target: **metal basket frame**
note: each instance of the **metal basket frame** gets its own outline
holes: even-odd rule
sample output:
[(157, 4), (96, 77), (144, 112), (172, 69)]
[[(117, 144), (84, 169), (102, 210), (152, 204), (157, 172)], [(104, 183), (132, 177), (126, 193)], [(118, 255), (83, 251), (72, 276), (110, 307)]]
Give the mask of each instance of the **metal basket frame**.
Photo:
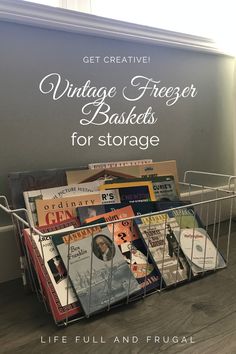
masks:
[[(234, 183), (236, 176), (200, 171), (186, 171), (184, 175), (184, 181), (179, 183), (180, 190), (183, 190), (182, 195), (186, 199), (190, 199), (197, 194), (198, 200), (187, 205), (189, 207), (194, 208), (200, 216), (200, 218), (204, 216), (205, 222), (205, 228), (207, 233), (211, 227), (211, 237), (216, 247), (217, 251), (222, 252), (227, 266), (229, 261), (230, 243), (232, 224), (234, 214), (235, 188)], [(16, 209), (11, 209), (8, 201), (5, 196), (0, 196), (0, 208), (5, 212), (11, 216), (12, 222), (17, 240), (24, 251), (23, 258), (21, 255), (21, 266), (23, 273), (24, 284), (26, 284), (26, 273), (28, 273), (28, 278), (30, 287), (36, 294), (39, 300), (42, 301), (47, 311), (50, 312), (51, 305), (50, 300), (44, 293), (44, 288), (41, 280), (32, 263), (32, 256), (23, 241), (22, 230), (28, 228), (30, 232), (30, 236), (33, 240), (35, 234), (39, 236), (43, 262), (45, 263), (44, 254), (41, 238), (46, 236), (51, 237), (56, 232), (42, 233), (31, 224), (27, 209), (22, 208)], [(193, 176), (197, 178), (202, 176), (207, 177), (215, 177), (221, 181), (220, 187), (208, 186), (201, 184), (195, 184), (190, 181)], [(64, 326), (90, 316), (86, 316), (80, 313), (72, 318), (66, 316), (64, 320), (59, 321), (54, 317), (55, 324), (58, 326)], [(128, 304), (132, 302), (161, 291), (167, 287), (161, 287), (151, 292), (147, 292), (145, 287), (142, 295), (136, 296), (129, 296), (129, 293), (124, 303)], [(224, 217), (226, 225), (226, 238), (224, 242), (224, 250), (222, 250), (220, 244), (222, 217), (222, 211), (224, 211)], [(128, 218), (107, 222), (95, 224), (93, 226), (107, 225), (112, 224), (113, 231), (112, 236), (114, 242), (114, 227), (115, 223), (128, 220), (132, 220), (132, 226), (134, 220), (141, 216), (133, 216)], [(151, 219), (152, 216), (169, 212), (175, 210), (180, 210), (187, 206), (180, 206), (178, 207), (152, 213), (143, 214), (142, 216)], [(69, 305), (68, 300), (68, 295), (70, 268), (69, 259), (70, 243), (68, 243), (67, 282), (67, 306)], [(85, 229), (92, 226), (82, 226), (69, 231), (68, 234)], [(121, 306), (109, 303), (106, 309), (108, 312), (111, 308)], [(209, 222), (209, 215), (210, 211), (213, 215), (213, 219)], [(202, 277), (206, 274), (203, 267)], [(178, 284), (177, 278), (174, 287)], [(90, 292), (91, 290), (91, 278), (90, 280)], [(180, 246), (178, 246), (178, 253), (180, 250)], [(191, 276), (188, 281), (192, 281)], [(211, 197), (207, 196), (210, 192)], [(166, 224), (164, 232), (166, 233)], [(37, 278), (35, 280), (35, 273)]]

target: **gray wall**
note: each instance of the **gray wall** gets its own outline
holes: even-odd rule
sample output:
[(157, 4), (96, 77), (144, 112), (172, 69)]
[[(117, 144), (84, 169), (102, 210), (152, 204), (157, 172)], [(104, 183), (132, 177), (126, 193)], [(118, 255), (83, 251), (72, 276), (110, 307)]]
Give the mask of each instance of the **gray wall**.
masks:
[[(145, 158), (151, 158), (156, 161), (171, 159), (177, 159), (180, 179), (186, 169), (206, 170), (224, 173), (234, 173), (233, 116), (233, 80), (234, 60), (229, 57), (171, 48), (94, 37), (1, 22), (0, 27), (0, 71), (1, 75), (0, 96), (0, 164), (0, 193), (7, 193), (6, 174), (11, 171), (30, 170), (69, 166), (74, 167), (92, 162)], [(70, 99), (65, 97), (55, 102), (50, 96), (41, 94), (38, 88), (40, 80), (46, 75), (56, 71), (76, 86), (82, 86), (89, 78), (95, 86), (116, 86), (119, 92), (111, 102), (111, 111), (121, 113), (128, 110), (135, 104), (138, 113), (142, 113), (151, 105), (159, 118), (157, 125), (99, 126), (80, 126), (81, 108), (89, 99)], [(120, 90), (136, 75), (143, 75), (161, 81), (163, 86), (177, 86), (184, 87), (193, 84), (199, 92), (194, 99), (187, 98), (180, 100), (173, 106), (167, 107), (163, 100), (147, 97), (134, 103), (127, 102), (121, 97)], [(123, 148), (112, 147), (108, 148), (99, 147), (94, 143), (92, 147), (72, 148), (70, 137), (74, 130), (83, 135), (104, 135), (108, 132), (115, 135), (157, 135), (160, 139), (160, 146), (145, 150), (133, 147)], [(85, 56), (117, 55), (122, 56), (150, 56), (151, 60), (150, 64), (84, 64), (81, 59)], [(6, 237), (2, 237), (0, 242), (4, 244), (4, 254), (0, 256), (4, 264), (8, 256), (6, 250)], [(0, 212), (1, 224), (9, 223)]]

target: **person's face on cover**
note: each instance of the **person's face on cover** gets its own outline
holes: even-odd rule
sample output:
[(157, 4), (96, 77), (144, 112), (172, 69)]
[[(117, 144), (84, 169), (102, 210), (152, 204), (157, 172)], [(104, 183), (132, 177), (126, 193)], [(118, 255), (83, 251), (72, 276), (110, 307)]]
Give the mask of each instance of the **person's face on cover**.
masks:
[(96, 243), (98, 247), (102, 253), (102, 254), (106, 252), (108, 248), (108, 247), (103, 237), (98, 237), (96, 241)]

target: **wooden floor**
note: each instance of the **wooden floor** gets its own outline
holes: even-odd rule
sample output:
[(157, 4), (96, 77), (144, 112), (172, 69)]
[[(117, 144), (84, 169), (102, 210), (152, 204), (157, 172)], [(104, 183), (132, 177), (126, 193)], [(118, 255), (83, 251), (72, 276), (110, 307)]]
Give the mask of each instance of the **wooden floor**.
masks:
[[(236, 354), (236, 232), (234, 232), (231, 239), (230, 254), (230, 261), (227, 268), (198, 280), (174, 289), (154, 294), (133, 304), (126, 305), (89, 319), (84, 319), (65, 328), (57, 328), (49, 315), (34, 294), (25, 292), (19, 280), (0, 285), (0, 312), (1, 316), (0, 327), (0, 353), (44, 353), (70, 354), (77, 353), (81, 354), (92, 353), (111, 353), (152, 354), (157, 353), (172, 354), (176, 353), (187, 354)], [(235, 222), (233, 226), (236, 229)], [(54, 340), (59, 342), (53, 343)]]

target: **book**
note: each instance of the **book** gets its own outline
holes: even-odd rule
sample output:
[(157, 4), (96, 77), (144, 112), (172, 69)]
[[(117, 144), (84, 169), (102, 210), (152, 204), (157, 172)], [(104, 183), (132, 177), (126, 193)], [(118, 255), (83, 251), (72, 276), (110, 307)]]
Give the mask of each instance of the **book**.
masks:
[(115, 167), (132, 166), (138, 165), (149, 164), (153, 162), (152, 159), (142, 159), (144, 160), (140, 160), (122, 161), (110, 162), (92, 163), (88, 164), (88, 168), (91, 169), (103, 169)]
[(95, 313), (123, 300), (128, 299), (131, 295), (140, 291), (140, 287), (137, 281), (132, 274), (117, 245), (113, 242), (112, 237), (107, 227), (98, 227), (87, 229), (86, 236), (81, 229), (81, 239), (57, 235), (52, 239), (59, 252), (70, 277), (71, 281), (86, 315), (88, 316)]
[(147, 180), (149, 178), (152, 182), (156, 200), (159, 201), (167, 200), (172, 201), (179, 200), (179, 196), (177, 192), (174, 176), (159, 176), (155, 177), (146, 177)]
[(113, 204), (110, 204), (108, 208), (105, 207), (108, 205), (104, 204), (89, 206), (84, 206), (76, 207), (76, 215), (82, 226), (86, 221), (86, 219), (100, 215), (105, 214), (105, 213), (110, 211), (115, 210), (123, 206), (127, 206), (129, 204), (127, 203), (117, 203)]
[(132, 178), (137, 177), (135, 174), (129, 174), (127, 171), (123, 171), (124, 168), (114, 168), (112, 169), (88, 169), (83, 171), (81, 170), (70, 171), (66, 171), (67, 180), (67, 184), (80, 183), (89, 182), (99, 180), (108, 180)]
[(156, 204), (156, 210), (154, 211), (164, 211), (168, 214), (169, 218), (174, 218), (174, 220), (178, 223), (181, 228), (187, 228), (204, 227), (202, 222), (199, 216), (195, 211), (193, 206), (191, 205), (191, 201), (182, 201), (178, 200), (180, 201), (161, 201), (157, 203)]
[(155, 194), (153, 188), (152, 182), (150, 181), (138, 181), (136, 182), (121, 182), (105, 184), (101, 185), (100, 188), (101, 191), (108, 190), (116, 190), (116, 188), (119, 192), (120, 200), (122, 202), (133, 202), (148, 201), (152, 201), (156, 200), (155, 198)]
[[(11, 203), (11, 208), (18, 209), (25, 208), (23, 193), (25, 191), (43, 188), (49, 188), (57, 186), (62, 186), (67, 184), (66, 171), (71, 169), (47, 169), (49, 170), (29, 171), (13, 172), (9, 173), (7, 177), (10, 194)], [(19, 246), (20, 256), (20, 261), (22, 272), (23, 283), (25, 286), (26, 282), (25, 274), (27, 274), (25, 271), (27, 264), (25, 260), (25, 251), (21, 241), (21, 235), (16, 221), (13, 217), (13, 223), (15, 224), (16, 234), (16, 239)], [(26, 213), (22, 211), (17, 214), (26, 220)], [(78, 171), (81, 168), (77, 168)]]
[[(67, 185), (66, 171), (74, 170), (70, 168), (65, 169), (60, 169), (49, 169), (36, 171), (32, 171), (12, 172), (8, 174), (8, 182), (11, 198), (11, 203), (14, 209), (20, 208), (24, 208), (24, 203), (23, 192), (25, 191), (36, 190), (61, 186)], [(86, 166), (82, 166), (78, 168), (75, 170), (77, 171), (88, 168)]]
[(48, 227), (43, 227), (39, 228), (40, 232), (45, 234), (45, 236), (41, 236), (35, 233), (31, 234), (30, 229), (24, 229), (23, 232), (24, 241), (32, 260), (35, 270), (43, 289), (51, 311), (56, 322), (62, 321), (73, 316), (81, 313), (81, 308), (76, 295), (68, 280), (67, 273), (60, 256), (55, 247), (52, 241), (53, 236), (47, 236), (47, 232), (57, 232), (61, 230), (65, 231), (67, 233), (75, 227), (78, 227), (78, 223), (76, 219), (71, 219), (65, 223), (61, 223)]
[[(163, 210), (171, 208), (177, 208), (165, 211), (169, 216), (168, 222), (172, 227), (175, 237), (191, 268), (193, 276), (209, 270), (224, 268), (226, 265), (225, 260), (217, 249), (206, 230), (199, 216), (189, 202), (163, 202), (158, 205), (159, 210)], [(198, 257), (198, 262), (194, 261), (194, 257)]]
[(94, 222), (94, 223), (102, 218), (107, 222), (115, 221), (113, 223), (107, 225), (107, 226), (114, 239), (114, 242), (118, 245), (122, 244), (126, 242), (131, 242), (139, 238), (139, 236), (136, 231), (133, 224), (133, 220), (125, 220), (120, 222), (116, 222), (121, 219), (132, 218), (134, 214), (131, 206), (125, 206), (127, 207), (120, 208), (116, 210), (112, 211), (96, 216), (92, 216), (86, 219), (84, 223), (90, 223)]
[(130, 264), (130, 268), (135, 278), (136, 278), (142, 289), (142, 295), (153, 291), (154, 290), (160, 290), (166, 286), (161, 274), (159, 270), (155, 267), (147, 249), (141, 238), (135, 240), (131, 243), (132, 242), (127, 242), (120, 245), (120, 249), (128, 264)]
[(160, 202), (148, 202), (144, 201), (132, 203), (131, 204), (127, 201), (125, 202), (110, 204), (106, 204), (90, 206), (85, 206), (77, 207), (76, 209), (76, 213), (77, 217), (82, 225), (88, 218), (99, 215), (115, 210), (131, 205), (132, 209), (133, 209), (134, 215), (141, 215), (149, 213), (153, 213), (160, 210), (158, 206)]
[(226, 264), (224, 259), (206, 231), (205, 229), (198, 227), (193, 228), (182, 228), (174, 231), (176, 237), (184, 254), (188, 261), (192, 269), (195, 274), (226, 267)]
[(8, 175), (8, 181), (11, 197), (11, 201), (13, 208), (24, 208), (25, 205), (24, 202), (23, 192), (29, 190), (44, 188), (49, 188), (57, 186), (61, 186), (67, 184), (65, 169), (52, 169), (54, 170), (31, 171), (17, 172), (13, 172)]
[[(184, 206), (184, 203), (178, 203), (181, 208), (175, 209), (168, 211), (167, 212), (170, 218), (175, 218), (173, 219), (177, 222), (181, 229), (186, 228), (194, 228), (203, 227), (202, 221), (200, 219), (197, 213), (195, 212), (193, 207), (189, 206)], [(182, 204), (183, 206), (180, 205)]]
[[(148, 201), (143, 201), (139, 202), (132, 203), (126, 202), (96, 205), (92, 206), (82, 206), (76, 208), (76, 214), (82, 225), (86, 221), (84, 220), (94, 216), (99, 215), (121, 208), (131, 205), (132, 208), (135, 215), (140, 215), (158, 212), (159, 211), (166, 211), (171, 219), (174, 215), (171, 210), (167, 209), (182, 207), (181, 210), (186, 207), (188, 210), (184, 212), (187, 213), (186, 221), (182, 224), (184, 228), (189, 226), (186, 225), (194, 225), (193, 215), (196, 215), (195, 227), (197, 225), (203, 226), (199, 219), (197, 215), (191, 207), (189, 207), (190, 201), (151, 201), (147, 202)], [(180, 217), (180, 213), (178, 210), (178, 215), (175, 214), (177, 222), (183, 222)]]
[(96, 192), (78, 196), (73, 196), (65, 198), (50, 199), (46, 200), (35, 200), (37, 213), (38, 222), (39, 226), (44, 225), (48, 225), (60, 222), (71, 218), (76, 216), (76, 206), (87, 206), (91, 205), (111, 203), (116, 202), (120, 202), (119, 196), (117, 191), (109, 190), (110, 191)]
[(92, 182), (62, 186), (44, 189), (35, 190), (29, 191), (24, 191), (23, 194), (26, 208), (28, 212), (29, 220), (32, 225), (37, 225), (38, 223), (36, 208), (36, 204), (35, 203), (36, 199), (54, 199), (71, 196), (76, 196), (89, 193), (94, 192), (99, 190), (99, 186), (103, 183), (101, 180)]
[[(156, 177), (143, 177), (131, 179), (121, 180), (119, 180), (119, 183), (124, 182), (130, 182), (147, 181), (151, 181), (152, 183), (156, 201), (175, 201), (179, 200), (179, 196), (176, 189), (174, 178), (173, 176), (160, 176)], [(106, 180), (103, 184), (114, 183)]]
[(147, 177), (154, 177), (164, 175), (169, 175), (174, 176), (177, 192), (179, 192), (178, 185), (178, 175), (177, 168), (175, 159), (169, 161), (155, 162), (155, 163), (144, 165), (129, 166), (117, 167), (103, 169), (99, 169), (91, 170), (93, 169), (75, 170), (70, 170), (66, 171), (67, 180), (67, 184), (79, 183), (93, 181), (99, 179), (115, 179)]
[(151, 164), (143, 165), (139, 166), (139, 177), (152, 177), (163, 176), (167, 176), (169, 175), (174, 176), (175, 184), (178, 195), (179, 193), (179, 181), (177, 167), (176, 162), (175, 160), (171, 160), (169, 161), (155, 162)]
[[(107, 226), (112, 236), (114, 241), (119, 247), (125, 259), (130, 266), (130, 269), (144, 291), (147, 292), (154, 289), (160, 289), (161, 281), (161, 277), (160, 273), (153, 265), (142, 239), (139, 236), (133, 219), (125, 220), (120, 219), (133, 218), (135, 215), (131, 206), (127, 206), (122, 208), (108, 212), (104, 214), (91, 217), (85, 220), (86, 223), (97, 223), (102, 218), (108, 222), (114, 221), (114, 223), (109, 223)], [(118, 220), (122, 220), (119, 223)]]
[[(192, 275), (190, 266), (183, 253), (176, 238), (172, 228), (169, 222), (169, 217), (167, 213), (160, 214), (152, 215), (149, 217), (141, 217), (136, 219), (136, 223), (140, 231), (140, 235), (146, 243), (146, 246), (149, 250), (154, 263), (160, 271), (165, 282), (166, 286), (175, 285), (180, 282), (190, 279)], [(177, 221), (173, 226), (178, 227)], [(172, 223), (174, 221), (172, 217)]]

